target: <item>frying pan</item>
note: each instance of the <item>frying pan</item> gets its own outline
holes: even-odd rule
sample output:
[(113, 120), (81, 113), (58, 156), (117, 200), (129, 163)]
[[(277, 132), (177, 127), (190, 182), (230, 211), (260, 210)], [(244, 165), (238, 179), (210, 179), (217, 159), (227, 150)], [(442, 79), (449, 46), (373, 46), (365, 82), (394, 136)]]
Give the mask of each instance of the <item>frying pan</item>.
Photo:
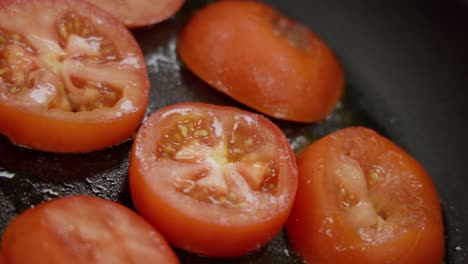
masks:
[[(307, 25), (327, 42), (335, 51), (344, 66), (347, 79), (346, 92), (334, 111), (322, 122), (315, 124), (302, 124), (273, 120), (284, 131), (296, 152), (310, 142), (341, 127), (360, 125), (371, 127), (399, 144), (422, 163), (432, 177), (440, 195), (444, 216), (446, 239), (446, 263), (468, 263), (468, 174), (468, 144), (465, 138), (468, 133), (466, 100), (468, 83), (468, 16), (466, 2), (435, 0), (352, 1), (331, 0), (323, 1), (287, 0), (266, 1), (297, 21)], [(109, 149), (85, 154), (53, 154), (20, 148), (11, 144), (7, 138), (0, 135), (0, 233), (14, 216), (33, 205), (57, 197), (75, 194), (100, 196), (132, 207), (127, 182), (128, 157), (132, 142), (128, 141)], [(207, 0), (189, 0), (176, 17), (160, 24), (132, 31), (145, 53), (151, 84), (150, 102), (147, 113), (176, 102), (196, 101), (235, 106), (250, 110), (211, 88), (187, 70), (178, 59), (175, 51), (178, 33), (192, 13), (207, 3)], [(233, 259), (211, 259), (197, 256), (175, 249), (183, 263), (303, 263), (289, 246), (282, 232), (262, 249), (249, 255)]]

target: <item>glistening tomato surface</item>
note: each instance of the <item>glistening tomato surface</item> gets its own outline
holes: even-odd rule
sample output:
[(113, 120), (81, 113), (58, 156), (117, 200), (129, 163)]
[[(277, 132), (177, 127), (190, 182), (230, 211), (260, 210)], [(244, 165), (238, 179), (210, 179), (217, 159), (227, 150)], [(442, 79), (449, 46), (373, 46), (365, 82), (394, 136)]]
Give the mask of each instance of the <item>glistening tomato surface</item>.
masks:
[(182, 6), (186, 0), (86, 0), (105, 10), (111, 14), (128, 27), (135, 27), (147, 25), (162, 21), (174, 15)]
[(325, 43), (307, 28), (292, 21), (267, 5), (254, 1), (235, 1), (218, 1), (199, 11), (189, 22), (181, 33), (178, 45), (178, 52), (183, 62), (197, 75), (213, 87), (240, 102), (270, 116), (280, 119), (303, 122), (312, 122), (321, 120), (332, 110), (342, 93), (344, 84), (343, 72), (335, 56)]
[(70, 197), (56, 199), (27, 210), (13, 220), (7, 227), (3, 235), (2, 246), (8, 264), (25, 264), (44, 263), (53, 264), (106, 263), (121, 264), (138, 263), (180, 263), (170, 247), (161, 235), (145, 220), (129, 209), (117, 203), (99, 198), (83, 196), (72, 196)]
[(79, 152), (90, 151), (111, 146), (131, 137), (139, 125), (146, 109), (149, 90), (149, 83), (144, 60), (140, 48), (128, 30), (112, 17), (103, 11), (83, 1), (73, 0), (9, 0), (0, 2), (0, 132), (16, 144), (42, 150), (60, 152)]
[(293, 153), (287, 140), (281, 130), (264, 117), (234, 108), (195, 103), (186, 103), (171, 106), (161, 109), (150, 116), (137, 133), (131, 155), (129, 176), (131, 196), (137, 210), (162, 233), (171, 244), (189, 251), (208, 256), (220, 257), (237, 256), (258, 249), (272, 238), (282, 229), (292, 206), (297, 185), (297, 170)]
[(299, 174), (298, 190), (295, 203), (286, 227), (288, 237), (294, 248), (310, 263), (385, 263), (438, 264), (442, 263), (444, 248), (444, 237), (440, 204), (436, 190), (428, 174), (416, 160), (389, 140), (369, 129), (357, 127), (343, 129), (323, 138), (306, 148), (297, 158)]

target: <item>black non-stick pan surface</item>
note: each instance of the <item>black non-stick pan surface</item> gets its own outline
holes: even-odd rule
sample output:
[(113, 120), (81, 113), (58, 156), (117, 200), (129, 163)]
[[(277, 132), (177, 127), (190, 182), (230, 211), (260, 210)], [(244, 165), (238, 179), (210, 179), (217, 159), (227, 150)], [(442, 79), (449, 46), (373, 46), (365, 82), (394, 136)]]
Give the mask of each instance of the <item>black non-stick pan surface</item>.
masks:
[[(468, 97), (468, 15), (466, 2), (441, 0), (347, 1), (337, 0), (287, 0), (266, 1), (297, 21), (307, 25), (323, 38), (335, 51), (345, 68), (347, 80), (346, 93), (332, 114), (320, 123), (307, 125), (274, 120), (285, 133), (296, 152), (317, 138), (343, 127), (361, 125), (371, 127), (403, 147), (423, 164), (433, 178), (440, 196), (444, 215), (446, 238), (446, 263), (468, 263), (468, 124), (468, 109), (465, 105)], [(128, 141), (106, 150), (84, 154), (54, 154), (25, 149), (12, 145), (7, 138), (0, 135), (0, 233), (14, 216), (33, 205), (58, 197), (76, 194), (100, 196), (132, 207), (127, 180), (129, 152), (132, 142)], [(192, 13), (206, 4), (206, 0), (188, 0), (183, 9), (172, 19), (158, 25), (132, 30), (145, 55), (151, 84), (150, 102), (147, 113), (177, 102), (196, 101), (235, 106), (250, 110), (211, 88), (186, 69), (176, 55), (177, 35)], [(289, 246), (282, 233), (260, 250), (242, 258), (217, 260), (197, 256), (175, 249), (183, 263), (301, 263), (300, 259)]]

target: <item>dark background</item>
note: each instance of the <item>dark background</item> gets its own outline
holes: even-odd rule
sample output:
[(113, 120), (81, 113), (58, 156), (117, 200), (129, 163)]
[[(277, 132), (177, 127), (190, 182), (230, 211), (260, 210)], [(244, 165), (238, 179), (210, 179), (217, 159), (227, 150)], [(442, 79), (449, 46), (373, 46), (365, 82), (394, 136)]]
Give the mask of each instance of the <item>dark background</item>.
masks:
[[(466, 100), (468, 83), (468, 22), (467, 1), (420, 0), (366, 1), (272, 0), (267, 1), (287, 15), (308, 26), (325, 40), (335, 51), (345, 68), (347, 80), (346, 93), (334, 112), (325, 120), (317, 124), (307, 125), (275, 121), (283, 130), (296, 151), (315, 139), (342, 127), (353, 125), (363, 125), (371, 127), (395, 141), (422, 163), (433, 178), (441, 197), (446, 227), (447, 263), (468, 263), (468, 211), (468, 144), (465, 138), (468, 133)], [(0, 177), (0, 231), (16, 215), (30, 206), (56, 197), (79, 193), (99, 196), (131, 206), (127, 183), (128, 154), (132, 141), (126, 142), (110, 149), (86, 154), (61, 155), (27, 150), (11, 145), (7, 139), (0, 135), (0, 175), (14, 174), (13, 178)], [(183, 101), (199, 101), (244, 107), (210, 88), (182, 66), (175, 53), (177, 34), (192, 13), (207, 2), (203, 0), (188, 0), (187, 4), (175, 18), (160, 24), (132, 31), (145, 52), (152, 89), (148, 113), (166, 105)], [(281, 233), (274, 240), (258, 252), (238, 259), (218, 260), (197, 257), (178, 250), (183, 263), (301, 263), (290, 248)]]

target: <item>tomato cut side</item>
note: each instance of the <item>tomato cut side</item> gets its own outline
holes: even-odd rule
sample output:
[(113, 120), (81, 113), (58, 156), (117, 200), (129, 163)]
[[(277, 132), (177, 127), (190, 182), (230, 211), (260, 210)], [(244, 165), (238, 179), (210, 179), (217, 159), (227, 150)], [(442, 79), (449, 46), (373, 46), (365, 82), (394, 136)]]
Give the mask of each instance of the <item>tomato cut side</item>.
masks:
[(33, 0), (29, 1), (9, 0), (0, 2), (0, 132), (16, 144), (40, 150), (59, 152), (86, 152), (111, 146), (130, 138), (139, 125), (146, 109), (149, 92), (149, 82), (141, 49), (127, 29), (112, 17), (99, 9), (83, 1), (73, 0)]
[(160, 22), (167, 19), (176, 13), (184, 4), (185, 0), (86, 0), (92, 3), (113, 15), (126, 26), (131, 28), (148, 25)]
[(138, 132), (134, 142), (130, 160), (129, 177), (131, 196), (137, 210), (165, 236), (171, 244), (189, 251), (206, 256), (220, 257), (238, 256), (259, 248), (271, 239), (282, 229), (293, 203), (297, 181), (297, 171), (294, 156), (287, 140), (281, 130), (264, 117), (234, 108), (197, 103), (184, 103), (163, 108), (154, 113), (147, 119)]
[(178, 44), (178, 52), (185, 65), (199, 77), (216, 89), (228, 95), (234, 99), (267, 115), (280, 119), (303, 122), (313, 122), (321, 120), (333, 109), (343, 90), (344, 84), (344, 74), (337, 59), (327, 44), (307, 28), (291, 20), (269, 6), (256, 1), (218, 1), (209, 5), (193, 16), (181, 33)]
[(69, 197), (56, 199), (27, 210), (15, 218), (7, 227), (3, 234), (2, 247), (8, 264), (43, 263), (54, 264), (71, 263), (116, 263), (179, 263), (177, 257), (162, 236), (145, 220), (129, 209), (117, 203), (99, 198), (83, 196), (73, 196)]
[(343, 129), (323, 138), (307, 147), (297, 158), (299, 177), (298, 189), (295, 203), (286, 226), (287, 234), (292, 245), (307, 262), (314, 263), (389, 263), (438, 264), (442, 263), (444, 250), (444, 235), (440, 205), (438, 195), (429, 175), (419, 163), (402, 149), (370, 129), (356, 127)]

